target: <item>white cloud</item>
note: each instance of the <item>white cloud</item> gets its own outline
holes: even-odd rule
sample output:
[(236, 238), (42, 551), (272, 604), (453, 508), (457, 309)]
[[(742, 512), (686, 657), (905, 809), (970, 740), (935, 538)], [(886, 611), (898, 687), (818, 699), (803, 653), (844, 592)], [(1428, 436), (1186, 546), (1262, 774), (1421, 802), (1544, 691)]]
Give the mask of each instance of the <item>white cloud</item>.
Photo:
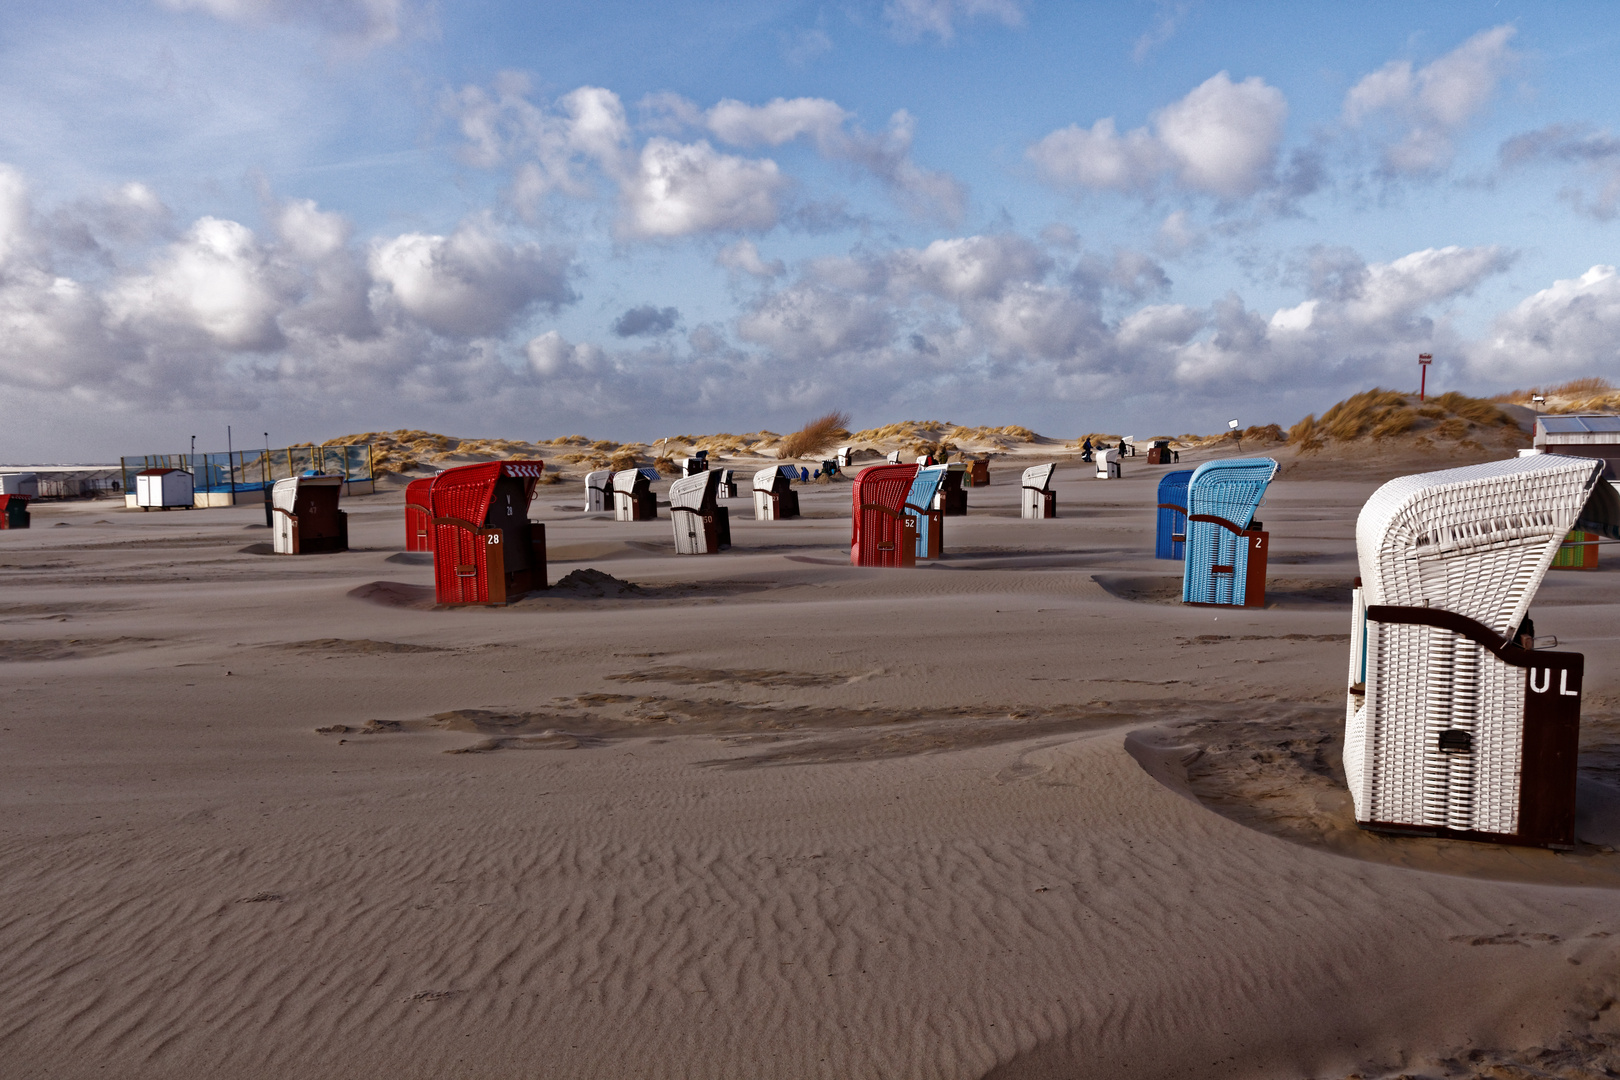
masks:
[(1613, 378), (1620, 369), (1620, 279), (1613, 265), (1596, 265), (1577, 278), (1560, 280), (1530, 296), (1497, 318), (1488, 337), (1470, 350), (1470, 367), (1476, 374), (1520, 386), (1561, 377), (1603, 375)]
[(1182, 185), (1230, 198), (1251, 194), (1270, 177), (1288, 106), (1281, 92), (1254, 76), (1234, 85), (1223, 71), (1156, 116), (1155, 124), (1160, 140), (1177, 161)]
[(805, 282), (762, 298), (755, 307), (737, 320), (737, 333), (743, 340), (763, 346), (790, 362), (803, 363), (868, 354), (888, 344), (895, 330), (887, 305), (876, 297), (856, 295)]
[(1520, 167), (1539, 162), (1572, 165), (1596, 181), (1596, 192), (1589, 192), (1573, 186), (1560, 191), (1560, 197), (1578, 212), (1602, 221), (1612, 220), (1620, 209), (1620, 140), (1610, 132), (1569, 125), (1554, 124), (1507, 139), (1499, 149), (1499, 158), (1504, 167)]
[(1156, 248), (1165, 254), (1178, 254), (1200, 245), (1203, 240), (1203, 235), (1191, 221), (1190, 217), (1185, 210), (1176, 210), (1166, 216), (1156, 232), (1155, 241)]
[(773, 278), (782, 276), (785, 272), (785, 266), (781, 259), (764, 260), (753, 241), (744, 239), (722, 248), (717, 254), (715, 261), (718, 265), (753, 276), (763, 278)]
[(1288, 108), (1283, 93), (1254, 76), (1234, 84), (1224, 70), (1207, 80), (1182, 99), (1155, 113), (1152, 133), (1145, 127), (1120, 135), (1111, 117), (1099, 120), (1088, 130), (1075, 125), (1055, 131), (1029, 148), (1028, 155), (1043, 177), (1053, 185), (1147, 193), (1168, 173), (1185, 189), (1233, 199), (1251, 195), (1271, 181)]
[(407, 14), (403, 0), (157, 0), (161, 5), (175, 11), (199, 11), (225, 20), (241, 22), (299, 22), (311, 24), (326, 32), (367, 45), (389, 42), (400, 36)]
[(815, 98), (775, 99), (759, 107), (730, 99), (722, 100), (704, 115), (709, 129), (718, 139), (737, 146), (779, 146), (801, 138), (807, 139), (822, 158), (849, 163), (869, 172), (892, 191), (908, 209), (921, 216), (956, 222), (965, 211), (966, 192), (950, 174), (921, 169), (910, 157), (915, 135), (915, 119), (904, 109), (892, 114), (887, 131), (870, 133), (853, 123), (853, 115), (831, 100)]
[(1193, 7), (1192, 0), (1171, 3), (1166, 0), (1157, 0), (1153, 26), (1138, 38), (1132, 49), (1132, 60), (1138, 64), (1143, 63), (1149, 54), (1174, 36), (1181, 22)]
[(22, 255), (33, 241), (30, 220), (32, 210), (26, 182), (22, 174), (10, 166), (0, 165), (0, 269), (8, 262)]
[(300, 258), (310, 261), (325, 259), (345, 247), (349, 239), (350, 225), (340, 214), (320, 210), (313, 199), (288, 201), (275, 215), (275, 224), (278, 237)]
[(1159, 141), (1145, 127), (1120, 136), (1112, 118), (1102, 118), (1087, 129), (1074, 125), (1053, 132), (1028, 149), (1028, 155), (1046, 180), (1055, 185), (1133, 192), (1149, 188), (1171, 164), (1171, 157)]
[(773, 161), (749, 159), (718, 153), (707, 141), (685, 144), (657, 136), (647, 142), (641, 151), (637, 173), (622, 186), (623, 214), (620, 228), (629, 235), (651, 238), (672, 238), (707, 232), (763, 231), (776, 225), (779, 211), (777, 198), (787, 182)]
[(1127, 349), (1150, 347), (1172, 347), (1184, 345), (1207, 324), (1207, 314), (1181, 304), (1147, 305), (1121, 320), (1116, 337), (1120, 346)]
[(920, 284), (931, 291), (955, 301), (997, 299), (1013, 284), (1037, 282), (1045, 278), (1052, 266), (1052, 260), (1027, 239), (1011, 234), (975, 236), (934, 241), (921, 251), (896, 253), (899, 261), (914, 261)]
[(572, 344), (553, 329), (530, 340), (524, 350), (532, 372), (547, 378), (569, 375), (586, 374), (596, 371), (604, 365), (605, 355), (599, 347), (589, 344)]
[(1384, 149), (1385, 168), (1393, 173), (1416, 174), (1434, 172), (1448, 165), (1454, 155), (1453, 136), (1485, 108), (1500, 83), (1512, 69), (1519, 56), (1508, 46), (1516, 28), (1505, 25), (1479, 32), (1451, 52), (1416, 70), (1410, 61), (1392, 61), (1358, 81), (1346, 95), (1343, 108), (1345, 123), (1357, 127), (1377, 122), (1387, 128), (1390, 137)]
[(1009, 27), (1020, 27), (1025, 19), (1022, 0), (886, 0), (884, 14), (894, 31), (905, 40), (931, 34), (943, 41), (954, 39), (957, 22), (978, 18), (994, 19)]
[[(526, 216), (537, 217), (553, 192), (579, 199), (593, 197), (598, 179), (616, 185), (624, 209), (618, 228), (622, 236), (659, 237), (771, 227), (777, 220), (776, 194), (787, 185), (774, 161), (718, 154), (708, 142), (682, 142), (672, 137), (699, 127), (719, 141), (737, 147), (778, 147), (802, 139), (826, 160), (848, 164), (877, 178), (906, 209), (920, 216), (955, 222), (964, 212), (966, 192), (949, 174), (921, 169), (911, 158), (916, 123), (904, 109), (896, 112), (883, 132), (866, 132), (842, 106), (823, 98), (775, 99), (760, 106), (725, 98), (705, 112), (682, 96), (668, 92), (646, 95), (639, 104), (642, 131), (657, 132), (637, 149), (621, 100), (611, 90), (582, 86), (547, 106), (531, 103), (527, 77), (505, 72), (489, 90), (471, 85), (445, 97), (444, 110), (454, 119), (464, 140), (459, 153), (468, 164), (482, 168), (512, 168), (512, 199)], [(677, 206), (676, 186), (691, 193), (692, 206)], [(718, 213), (717, 198), (736, 202), (728, 211)]]
[(532, 212), (554, 190), (577, 198), (592, 194), (591, 169), (600, 170), (616, 180), (633, 169), (633, 155), (629, 146), (630, 131), (621, 100), (610, 90), (584, 85), (560, 97), (552, 108), (536, 106), (526, 98), (530, 86), (524, 76), (507, 72), (497, 79), (492, 93), (478, 87), (465, 87), (445, 102), (466, 141), (461, 156), (473, 166), (490, 168), (507, 163), (515, 163), (514, 196), (520, 207)]
[(733, 99), (723, 99), (707, 112), (706, 121), (711, 132), (724, 141), (739, 146), (762, 145), (779, 146), (803, 136), (809, 136), (821, 153), (830, 154), (841, 140), (843, 126), (851, 115), (833, 101), (815, 98), (777, 99), (756, 107)]
[(282, 300), (268, 256), (250, 229), (236, 222), (204, 216), (160, 256), (150, 273), (124, 278), (108, 295), (107, 302), (113, 321), (164, 329), (186, 338), (199, 331), (209, 343), (228, 350), (264, 350), (279, 346), (283, 341), (276, 319)]
[(374, 245), (368, 266), (377, 283), (373, 305), (390, 300), (411, 318), (440, 333), (470, 337), (489, 337), (504, 334), (515, 320), (536, 305), (553, 311), (577, 298), (568, 282), (569, 258), (566, 253), (529, 243), (509, 244), (496, 235), (487, 222), (473, 221), (465, 224), (449, 237), (410, 233)]

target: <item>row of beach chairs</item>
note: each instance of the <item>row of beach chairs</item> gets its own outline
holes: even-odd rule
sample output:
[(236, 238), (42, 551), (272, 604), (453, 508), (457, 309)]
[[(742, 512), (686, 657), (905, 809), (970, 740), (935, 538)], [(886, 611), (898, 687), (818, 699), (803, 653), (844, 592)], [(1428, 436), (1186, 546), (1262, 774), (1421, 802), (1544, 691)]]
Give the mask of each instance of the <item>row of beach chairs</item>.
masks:
[[(1358, 822), (1368, 829), (1564, 848), (1574, 844), (1574, 790), (1584, 659), (1580, 654), (1536, 648), (1528, 608), (1572, 529), (1620, 541), (1620, 495), (1603, 478), (1602, 460), (1542, 455), (1399, 478), (1381, 487), (1363, 508), (1356, 530), (1360, 574), (1353, 595), (1343, 763)], [(544, 526), (525, 520), (541, 462), (503, 462), (461, 467), (411, 485), (406, 540), (434, 551), (436, 592), (442, 603), (498, 603), (545, 584)], [(1256, 606), (1263, 601), (1267, 534), (1255, 518), (1278, 464), (1259, 458), (1216, 461), (1164, 476), (1158, 488), (1157, 556), (1182, 559), (1185, 603)], [(853, 483), (851, 560), (857, 566), (906, 567), (943, 552), (944, 512), (938, 499), (951, 468), (912, 463), (863, 469)], [(678, 552), (698, 555), (724, 549), (730, 542), (724, 473), (703, 469), (675, 480), (669, 494)], [(306, 477), (277, 491), (278, 509), (302, 525), (320, 515), (311, 502), (338, 489), (325, 478)], [(780, 519), (796, 512), (786, 469), (778, 466), (755, 475), (756, 514)], [(1025, 470), (1022, 498), (1026, 517), (1055, 514), (1051, 464)], [(630, 469), (595, 485), (634, 506), (644, 500), (647, 472)]]

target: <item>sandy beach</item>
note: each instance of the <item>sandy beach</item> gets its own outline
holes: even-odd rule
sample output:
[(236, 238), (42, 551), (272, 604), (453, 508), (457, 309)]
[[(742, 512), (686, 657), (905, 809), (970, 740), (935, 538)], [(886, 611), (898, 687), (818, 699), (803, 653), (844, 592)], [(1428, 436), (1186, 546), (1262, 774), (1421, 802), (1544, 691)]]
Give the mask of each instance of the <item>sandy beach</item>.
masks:
[(1259, 514), (1274, 539), (1266, 609), (1182, 607), (1179, 564), (1151, 558), (1157, 468), (1131, 458), (1116, 482), (1059, 453), (1057, 521), (1021, 521), (1011, 463), (945, 527), (946, 558), (906, 572), (849, 566), (849, 484), (801, 485), (802, 520), (760, 523), (735, 499), (729, 553), (676, 558), (668, 520), (627, 524), (580, 512), (576, 484), (539, 487), (530, 515), (547, 526), (553, 580), (589, 567), (615, 580), (554, 590), (499, 609), (434, 609), (430, 556), (404, 553), (400, 491), (347, 499), (352, 551), (296, 558), (271, 556), (259, 507), (143, 514), (110, 502), (37, 503), (31, 531), (0, 532), (0, 958), (0, 1074), (22, 1077), (585, 1077), (1294, 1078), (1613, 1075), (1620, 1066), (1620, 729), (1620, 572), (1550, 573), (1533, 611), (1539, 631), (1586, 655), (1580, 846), (1565, 854), (1359, 832), (1339, 762), (1356, 514), (1384, 474), (1289, 458)]

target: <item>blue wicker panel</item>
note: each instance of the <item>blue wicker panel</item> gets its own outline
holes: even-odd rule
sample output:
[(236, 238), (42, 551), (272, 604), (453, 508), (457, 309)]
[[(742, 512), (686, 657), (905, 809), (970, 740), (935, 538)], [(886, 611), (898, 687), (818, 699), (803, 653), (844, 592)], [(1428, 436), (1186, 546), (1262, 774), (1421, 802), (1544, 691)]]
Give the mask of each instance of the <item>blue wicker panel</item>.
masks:
[(918, 469), (906, 499), (906, 507), (917, 511), (917, 554), (919, 558), (927, 558), (929, 534), (931, 521), (927, 511), (931, 505), (946, 470), (938, 465)]
[[(1247, 545), (1230, 531), (1209, 523), (1191, 521), (1187, 522), (1183, 601), (1210, 604), (1241, 605), (1244, 601), (1247, 554)], [(1216, 515), (1246, 530), (1279, 466), (1272, 458), (1230, 459), (1206, 463), (1193, 472), (1188, 485), (1188, 515)], [(1230, 574), (1214, 574), (1214, 565), (1231, 565), (1235, 571)]]
[[(1184, 541), (1172, 541), (1171, 536), (1177, 534), (1184, 534), (1185, 515), (1173, 510), (1161, 508), (1157, 511), (1155, 558), (1181, 560), (1184, 556)], [(1160, 481), (1157, 492), (1157, 503), (1187, 506), (1187, 489), (1193, 470), (1182, 470), (1166, 474)]]

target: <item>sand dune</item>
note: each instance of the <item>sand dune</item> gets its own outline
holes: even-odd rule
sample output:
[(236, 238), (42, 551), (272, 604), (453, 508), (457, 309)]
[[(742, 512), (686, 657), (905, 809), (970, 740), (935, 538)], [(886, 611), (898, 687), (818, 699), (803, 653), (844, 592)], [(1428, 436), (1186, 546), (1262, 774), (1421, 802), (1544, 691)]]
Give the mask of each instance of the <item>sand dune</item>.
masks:
[(535, 501), (564, 590), (494, 610), (432, 608), (430, 565), (399, 552), (399, 493), (348, 500), (354, 552), (293, 559), (242, 552), (257, 507), (142, 516), (91, 504), (38, 505), (33, 531), (0, 533), (3, 828), (0, 844), (0, 1058), (8, 1075), (163, 1077), (1198, 1077), (1591, 1076), (1616, 1067), (1620, 987), (1620, 677), (1616, 677), (1617, 572), (1553, 575), (1535, 611), (1538, 627), (1588, 656), (1580, 849), (1567, 855), (1368, 835), (1353, 829), (1337, 760), (1354, 515), (1374, 482), (1285, 471), (1261, 513), (1274, 538), (1272, 608), (1223, 612), (1174, 604), (1175, 567), (1151, 559), (1153, 469), (1128, 460), (1125, 480), (1098, 484), (1075, 464), (1059, 469), (1059, 520), (1019, 522), (1011, 468), (946, 527), (947, 560), (908, 573), (848, 566), (847, 485), (804, 486), (805, 521), (733, 523), (733, 552), (676, 559), (667, 523), (620, 523)]

